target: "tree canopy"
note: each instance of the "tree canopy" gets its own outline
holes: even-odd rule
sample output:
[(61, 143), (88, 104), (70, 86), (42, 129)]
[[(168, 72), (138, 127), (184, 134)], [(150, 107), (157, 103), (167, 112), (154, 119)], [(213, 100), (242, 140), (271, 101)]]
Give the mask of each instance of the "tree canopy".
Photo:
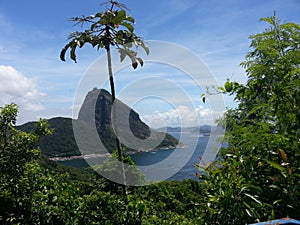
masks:
[(211, 204), (213, 209), (208, 213), (217, 221), (227, 220), (234, 224), (239, 224), (273, 218), (291, 217), (299, 218), (300, 180), (300, 68), (300, 25), (293, 23), (283, 23), (274, 16), (260, 19), (270, 25), (264, 32), (250, 36), (251, 42), (251, 50), (246, 56), (246, 60), (240, 64), (245, 68), (248, 79), (245, 84), (228, 80), (218, 91), (233, 95), (238, 103), (236, 108), (228, 110), (222, 123), (226, 125), (226, 140), (229, 146), (221, 151), (219, 160), (207, 169), (208, 176), (199, 176), (204, 182), (207, 195), (207, 204)]

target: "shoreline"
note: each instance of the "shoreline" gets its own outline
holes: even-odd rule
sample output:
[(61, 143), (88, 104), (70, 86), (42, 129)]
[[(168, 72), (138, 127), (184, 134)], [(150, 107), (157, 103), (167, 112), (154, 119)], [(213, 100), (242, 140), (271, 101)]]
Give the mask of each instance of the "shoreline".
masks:
[(77, 159), (90, 159), (95, 158), (106, 157), (112, 155), (109, 153), (98, 153), (100, 154), (92, 153), (94, 154), (80, 155), (71, 156), (59, 157), (54, 157), (48, 158), (49, 160), (54, 161), (67, 161)]
[[(79, 159), (91, 159), (96, 158), (107, 157), (111, 155), (110, 153), (95, 153), (91, 154), (83, 155), (79, 155), (60, 157), (54, 157), (48, 158), (49, 160), (58, 162), (59, 161), (67, 161)], [(174, 149), (179, 148), (183, 149), (187, 147), (188, 146), (183, 144), (179, 144), (175, 146), (170, 146), (158, 148), (146, 149), (142, 149), (135, 151), (130, 151), (126, 154), (130, 155), (138, 153), (148, 152), (152, 152), (157, 151)]]

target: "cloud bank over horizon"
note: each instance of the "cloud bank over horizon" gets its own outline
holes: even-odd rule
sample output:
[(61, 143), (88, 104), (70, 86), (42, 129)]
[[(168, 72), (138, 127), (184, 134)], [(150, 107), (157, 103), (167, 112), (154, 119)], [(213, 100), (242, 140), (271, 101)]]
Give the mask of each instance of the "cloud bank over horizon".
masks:
[(29, 78), (24, 75), (13, 67), (11, 66), (0, 65), (0, 81), (1, 79), (0, 88), (0, 104), (2, 105), (6, 104), (13, 103), (17, 104), (20, 110), (31, 111), (39, 111), (44, 110), (44, 106), (40, 103), (40, 99), (46, 96), (46, 93), (40, 92), (37, 88), (37, 79), (33, 78)]
[(141, 119), (152, 128), (160, 128), (168, 126), (169, 127), (193, 127), (205, 125), (216, 125), (216, 120), (222, 117), (225, 112), (215, 112), (210, 109), (205, 108), (201, 105), (194, 109), (190, 109), (188, 106), (181, 105), (176, 108), (165, 112), (154, 111), (152, 114), (141, 116)]

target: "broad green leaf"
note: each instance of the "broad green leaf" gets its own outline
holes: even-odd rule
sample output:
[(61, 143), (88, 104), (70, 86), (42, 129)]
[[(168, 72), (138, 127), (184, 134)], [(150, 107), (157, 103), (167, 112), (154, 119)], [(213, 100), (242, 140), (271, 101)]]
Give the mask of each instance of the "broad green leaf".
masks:
[(127, 15), (125, 19), (123, 20), (126, 20), (132, 23), (136, 22), (135, 21), (134, 18), (128, 15)]
[(286, 168), (277, 163), (267, 160), (265, 161), (273, 167), (277, 169), (282, 172), (286, 172)]
[(131, 32), (135, 31), (134, 30), (134, 28), (130, 23), (124, 22), (123, 22), (119, 24), (125, 27)]
[(112, 22), (115, 24), (120, 24), (125, 18), (126, 20), (126, 14), (125, 10), (121, 10), (116, 12), (116, 16), (114, 18)]

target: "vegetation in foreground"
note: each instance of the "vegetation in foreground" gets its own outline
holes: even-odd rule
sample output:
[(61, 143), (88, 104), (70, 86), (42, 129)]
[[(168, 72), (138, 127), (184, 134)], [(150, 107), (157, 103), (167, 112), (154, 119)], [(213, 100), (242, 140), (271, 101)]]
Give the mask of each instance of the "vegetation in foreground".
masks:
[(239, 103), (237, 108), (228, 111), (223, 122), (227, 127), (226, 140), (229, 146), (222, 150), (217, 161), (209, 165), (204, 162), (199, 163), (198, 168), (206, 173), (198, 175), (200, 182), (191, 180), (166, 182), (140, 187), (129, 187), (127, 195), (123, 195), (119, 186), (93, 174), (72, 171), (43, 162), (39, 158), (39, 150), (34, 148), (41, 135), (47, 135), (51, 133), (46, 122), (42, 119), (37, 125), (36, 130), (29, 133), (19, 131), (14, 128), (17, 116), (17, 106), (12, 104), (1, 107), (0, 118), (0, 224), (7, 224), (201, 224), (244, 224), (289, 216), (300, 220), (300, 151), (299, 109), (300, 94), (300, 25), (292, 23), (282, 23), (274, 17), (261, 19), (271, 26), (262, 33), (251, 36), (252, 51), (247, 54), (244, 64), (248, 78), (246, 85), (229, 80), (218, 92), (233, 94)]

